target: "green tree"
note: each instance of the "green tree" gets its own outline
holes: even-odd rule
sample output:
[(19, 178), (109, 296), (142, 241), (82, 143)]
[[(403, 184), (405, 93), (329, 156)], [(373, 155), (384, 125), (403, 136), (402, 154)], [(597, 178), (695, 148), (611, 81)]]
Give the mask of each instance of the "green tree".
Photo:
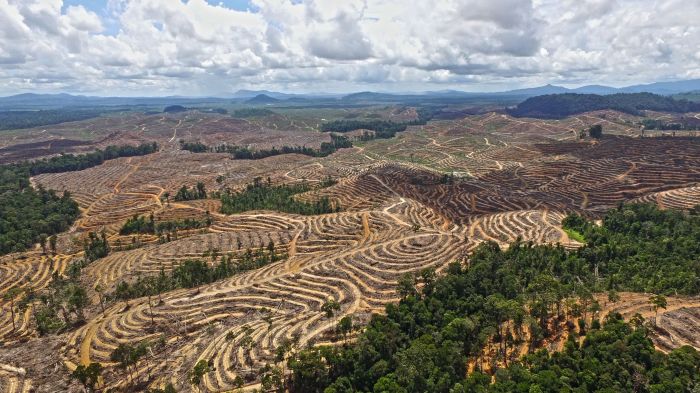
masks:
[(348, 315), (341, 318), (338, 324), (337, 329), (338, 332), (343, 335), (345, 341), (347, 342), (347, 335), (353, 330), (353, 326), (352, 317)]
[(16, 330), (15, 313), (15, 298), (17, 298), (22, 291), (22, 289), (18, 287), (12, 287), (3, 295), (3, 299), (10, 302), (10, 309), (11, 313), (12, 325), (13, 332), (17, 331)]
[(603, 134), (603, 130), (602, 125), (598, 124), (594, 125), (589, 128), (588, 133), (591, 138), (599, 139), (601, 138)]
[(75, 379), (79, 381), (83, 386), (86, 393), (95, 392), (95, 387), (99, 381), (100, 376), (103, 369), (102, 365), (100, 363), (92, 362), (88, 366), (82, 365), (78, 365), (71, 375), (71, 379)]
[(193, 368), (188, 374), (188, 379), (190, 383), (194, 387), (199, 391), (201, 383), (204, 377), (210, 370), (208, 362), (203, 359), (197, 362)]
[(57, 243), (57, 239), (56, 235), (53, 235), (48, 238), (49, 242), (50, 248), (53, 254), (56, 254)]
[(321, 310), (325, 315), (327, 319), (335, 318), (336, 312), (340, 310), (340, 304), (333, 299), (329, 299), (321, 306)]
[(655, 314), (655, 318), (654, 322), (655, 326), (657, 323), (658, 309), (666, 309), (667, 307), (667, 300), (665, 296), (663, 295), (653, 295), (649, 297), (649, 302), (654, 310)]

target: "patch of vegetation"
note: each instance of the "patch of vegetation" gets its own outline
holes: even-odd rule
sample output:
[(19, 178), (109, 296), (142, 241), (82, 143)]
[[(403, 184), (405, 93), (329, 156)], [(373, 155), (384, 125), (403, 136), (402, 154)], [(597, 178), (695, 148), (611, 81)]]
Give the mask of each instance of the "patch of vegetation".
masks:
[(183, 107), (185, 106), (177, 105), (171, 105), (164, 108), (163, 113), (179, 113), (187, 111), (187, 108)]
[(271, 110), (263, 108), (244, 108), (242, 109), (238, 109), (233, 112), (233, 117), (239, 118), (260, 117), (268, 116), (276, 114)]
[[(41, 187), (35, 190), (31, 187), (25, 186), (24, 188), (0, 192), (0, 254), (23, 251), (40, 242), (44, 243), (48, 237), (67, 230), (80, 214), (78, 204), (70, 197), (70, 193), (65, 192), (61, 197), (51, 190), (48, 191)], [(21, 178), (19, 182), (24, 182), (28, 178)]]
[(92, 153), (78, 155), (66, 154), (46, 159), (0, 166), (0, 254), (23, 251), (38, 242), (45, 243), (47, 238), (68, 229), (80, 213), (77, 203), (65, 191), (61, 197), (53, 191), (38, 187), (36, 190), (30, 186), (29, 177), (41, 174), (80, 170), (98, 165), (107, 160), (119, 157), (149, 154), (157, 150), (157, 144), (151, 143), (138, 146), (109, 146), (104, 151), (98, 150)]
[(339, 149), (353, 147), (352, 143), (347, 137), (340, 135), (330, 134), (331, 142), (323, 142), (318, 150), (304, 146), (283, 146), (280, 148), (274, 147), (270, 149), (259, 150), (255, 150), (245, 147), (224, 144), (212, 148), (198, 142), (185, 142), (181, 141), (181, 148), (196, 153), (208, 152), (227, 153), (231, 154), (233, 159), (248, 159), (252, 160), (261, 159), (284, 154), (300, 154), (312, 157), (326, 157), (335, 152)]
[(374, 139), (374, 138), (385, 139), (393, 138), (398, 133), (406, 130), (407, 126), (416, 125), (425, 125), (439, 109), (434, 108), (422, 107), (417, 109), (418, 119), (411, 121), (398, 123), (390, 121), (373, 119), (361, 120), (335, 120), (321, 124), (321, 131), (328, 132), (338, 132), (342, 133), (349, 132), (356, 130), (363, 129), (374, 131), (372, 134), (368, 133), (363, 134), (363, 140)]
[(203, 182), (199, 182), (191, 190), (188, 186), (184, 185), (179, 189), (174, 198), (175, 201), (185, 201), (203, 199), (207, 199), (207, 194), (205, 186)]
[(602, 125), (599, 124), (591, 126), (588, 130), (588, 134), (591, 138), (598, 139), (602, 138), (603, 134), (603, 130)]
[(64, 154), (46, 159), (37, 160), (32, 162), (19, 164), (20, 167), (25, 166), (32, 177), (44, 173), (56, 173), (81, 170), (97, 166), (108, 160), (124, 157), (141, 156), (155, 153), (158, 149), (157, 143), (153, 142), (151, 143), (144, 143), (137, 146), (126, 145), (116, 146), (108, 146), (104, 151), (99, 149), (94, 152), (76, 155), (70, 154)]
[[(266, 183), (260, 178), (256, 178), (253, 183), (246, 186), (245, 190), (238, 193), (225, 192), (221, 196), (222, 205), (220, 213), (231, 214), (254, 210), (270, 210), (303, 215), (314, 215), (325, 214), (339, 211), (341, 207), (332, 205), (326, 196), (313, 203), (298, 201), (292, 196), (312, 190), (311, 186), (306, 183), (291, 185), (272, 185), (270, 179)], [(329, 178), (320, 185), (320, 187), (327, 187), (336, 183)]]
[(602, 226), (597, 226), (577, 215), (571, 215), (563, 221), (564, 227), (579, 232), (587, 241), (587, 245), (576, 253), (592, 266), (597, 266), (607, 288), (653, 293), (695, 295), (700, 294), (700, 271), (697, 264), (697, 257), (700, 253), (700, 216), (673, 210), (659, 210), (654, 204), (633, 204), (621, 206), (608, 212), (603, 219)]
[(398, 132), (406, 131), (407, 124), (403, 123), (399, 123), (383, 120), (336, 120), (321, 124), (321, 131), (328, 132), (339, 132), (343, 133), (361, 129), (371, 130), (375, 132), (374, 134), (378, 138), (386, 139), (391, 138)]
[(682, 130), (700, 130), (700, 120), (693, 117), (683, 117), (677, 121), (671, 122), (661, 120), (651, 119), (646, 119), (642, 120), (642, 124), (645, 130), (669, 130), (673, 131)]
[[(292, 372), (291, 391), (296, 392), (480, 392), (689, 391), (700, 382), (700, 356), (691, 346), (678, 349), (668, 355), (655, 351), (641, 316), (636, 317), (632, 326), (625, 323), (619, 314), (609, 314), (602, 327), (597, 315), (601, 307), (592, 295), (598, 290), (635, 290), (695, 294), (699, 293), (697, 263), (700, 218), (679, 212), (662, 211), (651, 205), (628, 205), (608, 212), (600, 228), (577, 215), (567, 217), (567, 224), (585, 235), (589, 244), (570, 253), (560, 246), (535, 246), (530, 243), (514, 242), (505, 251), (491, 241), (476, 248), (467, 264), (451, 263), (440, 278), (428, 268), (416, 276), (403, 276), (398, 281), (399, 303), (386, 305), (386, 315), (374, 315), (367, 327), (351, 345), (310, 348), (293, 355), (288, 364)], [(563, 352), (550, 355), (546, 350), (531, 351), (559, 331), (563, 322), (579, 318), (580, 333), (587, 336), (580, 346), (572, 325)], [(486, 345), (493, 345), (495, 352), (488, 355), (493, 365), (503, 364), (495, 373), (494, 380), (479, 369)], [(512, 349), (519, 343), (528, 345), (531, 354), (520, 360)], [(467, 363), (476, 361), (477, 369), (467, 375)]]
[(210, 148), (206, 145), (200, 142), (185, 142), (184, 140), (180, 140), (180, 147), (182, 150), (186, 150), (195, 153), (200, 153), (209, 152)]
[(619, 111), (635, 115), (640, 115), (642, 110), (685, 113), (689, 112), (700, 111), (700, 103), (696, 103), (685, 100), (676, 100), (669, 97), (648, 93), (620, 94), (604, 95), (567, 93), (540, 96), (529, 98), (507, 112), (512, 115), (518, 117), (527, 117), (551, 119), (563, 118), (568, 116), (586, 112), (606, 109)]
[(120, 235), (137, 234), (160, 234), (172, 232), (180, 230), (184, 230), (204, 228), (210, 226), (212, 222), (211, 218), (207, 216), (207, 218), (203, 220), (188, 218), (181, 220), (162, 221), (156, 222), (152, 213), (149, 217), (135, 215), (127, 220), (119, 231)]
[(267, 247), (253, 251), (249, 249), (239, 257), (231, 254), (219, 256), (215, 251), (208, 253), (212, 259), (212, 263), (199, 259), (189, 259), (176, 266), (169, 274), (163, 270), (156, 276), (140, 276), (133, 282), (123, 281), (119, 282), (110, 297), (119, 300), (125, 300), (146, 296), (154, 296), (172, 290), (182, 288), (192, 288), (224, 279), (243, 272), (259, 268), (287, 257), (283, 254), (279, 254), (276, 250), (274, 242), (270, 241)]
[(59, 110), (18, 111), (0, 111), (0, 130), (23, 129), (75, 121), (85, 120), (97, 117), (108, 111), (105, 110), (91, 109), (77, 110), (79, 109), (61, 109)]
[(568, 237), (576, 241), (581, 243), (585, 243), (585, 238), (582, 234), (577, 231), (573, 229), (568, 228), (564, 228), (565, 233), (569, 236)]
[(110, 247), (108, 241), (107, 241), (105, 232), (103, 231), (99, 236), (93, 232), (89, 232), (88, 237), (84, 241), (83, 250), (84, 248), (84, 258), (87, 264), (100, 258), (106, 257), (110, 251)]

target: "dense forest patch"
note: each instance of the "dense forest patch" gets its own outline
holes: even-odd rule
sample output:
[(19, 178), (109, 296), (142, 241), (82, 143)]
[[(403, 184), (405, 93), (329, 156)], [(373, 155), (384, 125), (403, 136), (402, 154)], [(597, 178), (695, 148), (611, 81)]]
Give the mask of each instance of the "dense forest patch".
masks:
[(60, 196), (51, 190), (46, 190), (39, 186), (36, 190), (30, 186), (29, 177), (44, 173), (54, 173), (86, 169), (101, 164), (106, 160), (122, 157), (148, 154), (157, 151), (157, 146), (154, 142), (137, 146), (110, 146), (103, 150), (79, 155), (67, 154), (31, 162), (24, 162), (0, 166), (0, 254), (27, 250), (32, 244), (45, 241), (48, 237), (67, 230), (80, 213), (77, 203), (70, 196), (67, 192)]
[[(255, 210), (271, 210), (295, 214), (310, 215), (326, 214), (339, 211), (339, 206), (333, 206), (326, 196), (313, 203), (299, 201), (293, 198), (294, 195), (306, 192), (314, 189), (309, 184), (305, 183), (290, 185), (271, 185), (269, 178), (267, 183), (263, 182), (260, 178), (256, 178), (252, 184), (247, 185), (245, 189), (238, 193), (225, 192), (221, 196), (222, 205), (220, 213), (231, 214)], [(331, 179), (327, 179), (319, 187), (326, 187), (336, 183)]]
[[(386, 315), (375, 315), (354, 344), (306, 349), (290, 356), (289, 365), (292, 371), (292, 392), (532, 392), (643, 391), (648, 392), (689, 391), (700, 382), (700, 355), (691, 347), (682, 347), (666, 355), (655, 350), (642, 317), (627, 325), (618, 314), (610, 314), (602, 324), (596, 316), (601, 307), (592, 294), (599, 291), (638, 290), (695, 295), (699, 293), (697, 260), (700, 216), (685, 213), (659, 210), (654, 205), (628, 205), (609, 211), (600, 228), (576, 215), (567, 218), (566, 225), (583, 233), (588, 243), (579, 250), (570, 252), (559, 246), (514, 242), (505, 251), (493, 242), (484, 243), (475, 250), (467, 264), (452, 263), (440, 278), (430, 269), (416, 276), (403, 276), (397, 284), (401, 302), (386, 306)], [(479, 370), (466, 374), (469, 362), (482, 358), (489, 344), (497, 349), (492, 361), (495, 379)], [(569, 336), (562, 353), (551, 354), (536, 347), (565, 328)], [(530, 354), (521, 360), (513, 347), (525, 344)], [(578, 318), (578, 333), (569, 322)], [(578, 334), (587, 335), (581, 344), (577, 341)]]
[(108, 111), (96, 109), (86, 109), (82, 110), (76, 109), (61, 109), (59, 110), (18, 111), (0, 111), (0, 130), (23, 129), (75, 121), (85, 120), (97, 117)]
[(700, 103), (696, 103), (685, 100), (676, 100), (670, 97), (647, 93), (601, 95), (589, 94), (579, 94), (567, 93), (540, 96), (529, 98), (507, 112), (516, 117), (529, 117), (551, 119), (563, 118), (568, 116), (591, 111), (611, 109), (639, 116), (641, 110), (647, 110), (682, 113), (700, 111)]
[(225, 144), (214, 147), (210, 147), (200, 142), (190, 142), (180, 141), (181, 149), (196, 153), (213, 152), (231, 154), (233, 159), (249, 159), (253, 160), (286, 154), (300, 154), (312, 157), (326, 157), (334, 153), (339, 149), (353, 147), (352, 143), (346, 136), (330, 133), (331, 142), (322, 142), (319, 149), (316, 149), (304, 146), (283, 146), (279, 148), (273, 147), (270, 149), (260, 149), (256, 150), (246, 147)]

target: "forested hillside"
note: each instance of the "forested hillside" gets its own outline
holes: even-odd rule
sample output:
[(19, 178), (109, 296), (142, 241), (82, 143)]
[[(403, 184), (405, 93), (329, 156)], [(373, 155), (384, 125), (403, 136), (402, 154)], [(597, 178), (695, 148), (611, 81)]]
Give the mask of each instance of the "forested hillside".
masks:
[[(417, 276), (404, 276), (399, 281), (398, 288), (402, 301), (386, 306), (386, 315), (375, 315), (354, 344), (306, 349), (292, 356), (289, 365), (293, 371), (292, 390), (296, 392), (571, 392), (687, 392), (700, 383), (700, 355), (691, 347), (682, 347), (667, 355), (655, 351), (641, 316), (631, 325), (624, 322), (618, 314), (611, 314), (601, 323), (597, 316), (600, 306), (592, 294), (608, 290), (610, 297), (621, 290), (697, 295), (700, 291), (697, 260), (700, 216), (671, 211), (661, 211), (651, 205), (629, 205), (610, 211), (599, 228), (577, 216), (567, 217), (567, 225), (580, 231), (588, 244), (578, 250), (570, 252), (559, 246), (537, 246), (517, 241), (504, 251), (494, 243), (484, 243), (476, 249), (466, 264), (452, 263), (440, 278), (430, 269)], [(537, 348), (565, 328), (569, 333), (563, 352), (554, 355)], [(467, 366), (486, 355), (488, 345), (496, 348), (489, 361), (496, 370), (494, 380), (479, 367), (467, 375)], [(524, 344), (529, 354), (522, 360), (513, 348)], [(575, 339), (579, 333), (587, 335), (581, 344)]]
[(38, 242), (45, 244), (48, 237), (67, 230), (80, 213), (77, 203), (70, 196), (67, 192), (60, 196), (53, 191), (42, 188), (34, 189), (30, 184), (29, 177), (41, 174), (80, 170), (99, 165), (106, 160), (123, 157), (149, 154), (157, 151), (158, 146), (154, 143), (148, 143), (137, 146), (112, 146), (90, 153), (78, 155), (68, 154), (40, 160), (0, 166), (0, 255), (23, 250)]
[(28, 128), (74, 121), (85, 120), (99, 116), (108, 111), (97, 109), (61, 109), (59, 110), (19, 111), (0, 111), (0, 130), (7, 130)]
[(648, 110), (683, 113), (694, 111), (700, 111), (700, 103), (691, 102), (686, 100), (677, 100), (669, 97), (648, 93), (622, 94), (615, 94), (603, 96), (592, 94), (568, 94), (560, 94), (546, 95), (529, 98), (507, 112), (512, 115), (518, 117), (528, 117), (554, 119), (591, 111), (610, 109), (636, 115), (642, 110)]

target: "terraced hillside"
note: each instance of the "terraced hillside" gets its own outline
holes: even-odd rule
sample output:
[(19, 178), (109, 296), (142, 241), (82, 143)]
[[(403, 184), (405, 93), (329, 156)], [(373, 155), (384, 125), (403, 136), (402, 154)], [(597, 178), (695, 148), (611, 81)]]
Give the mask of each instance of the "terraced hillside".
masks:
[[(559, 243), (568, 248), (581, 246), (562, 229), (561, 220), (574, 210), (594, 219), (623, 201), (655, 202), (662, 208), (688, 209), (700, 202), (700, 141), (696, 138), (640, 138), (632, 116), (611, 112), (595, 112), (559, 121), (520, 119), (493, 113), (412, 126), (392, 139), (365, 141), (321, 159), (289, 153), (260, 160), (234, 160), (224, 153), (192, 153), (178, 149), (178, 138), (197, 138), (210, 143), (224, 141), (261, 147), (287, 144), (318, 145), (328, 137), (315, 131), (312, 123), (288, 125), (286, 129), (274, 129), (282, 120), (223, 119), (213, 115), (158, 115), (100, 119), (100, 132), (110, 131), (98, 144), (114, 139), (157, 140), (166, 147), (151, 155), (116, 159), (83, 171), (38, 175), (31, 183), (71, 194), (79, 204), (83, 215), (70, 230), (58, 236), (56, 253), (43, 253), (40, 248), (0, 258), (0, 296), (12, 288), (22, 288), (23, 294), (0, 300), (0, 391), (80, 391), (66, 376), (79, 365), (99, 362), (106, 367), (101, 386), (126, 390), (133, 380), (157, 388), (171, 382), (180, 392), (194, 389), (187, 379), (188, 372), (202, 359), (211, 365), (200, 386), (204, 391), (225, 392), (240, 386), (260, 387), (259, 369), (275, 362), (276, 349), (292, 339), (300, 346), (337, 341), (336, 324), (346, 315), (361, 324), (399, 298), (396, 288), (400, 276), (430, 267), (439, 272), (454, 261), (467, 261), (471, 250), (486, 240), (505, 245), (517, 239), (539, 243)], [(35, 313), (41, 301), (27, 302), (18, 312), (10, 313), (11, 302), (20, 302), (29, 287), (36, 293), (49, 288), (53, 274), (64, 274), (72, 263), (83, 259), (83, 241), (89, 232), (104, 232), (112, 253), (83, 267), (79, 278), (89, 297), (84, 323), (40, 338), (35, 329)], [(213, 267), (224, 254), (237, 264), (248, 250), (261, 250), (273, 243), (283, 259), (204, 285), (124, 300), (108, 299), (102, 311), (103, 295), (113, 293), (120, 283), (171, 272), (188, 259), (203, 259)], [(242, 189), (256, 178), (270, 178), (271, 184), (320, 183), (330, 176), (337, 183), (294, 196), (298, 201), (316, 201), (325, 196), (342, 209), (336, 213), (306, 216), (269, 211), (253, 211), (232, 215), (220, 214), (220, 203), (211, 193)], [(685, 343), (697, 347), (700, 299), (673, 298), (667, 310), (659, 313), (655, 344), (665, 351)], [(120, 235), (119, 230), (129, 217), (152, 214), (159, 221), (210, 218), (209, 227), (180, 231), (166, 242), (154, 234)], [(110, 355), (122, 344), (145, 342), (159, 342), (130, 372), (120, 369)], [(625, 294), (613, 307), (629, 317), (638, 311), (649, 317), (648, 296)], [(211, 198), (176, 202), (174, 197), (183, 184), (190, 187), (203, 182)], [(578, 130), (601, 122), (607, 135), (600, 140), (578, 140)], [(330, 299), (340, 307), (329, 317), (323, 309)], [(62, 125), (48, 133), (58, 137), (70, 125)], [(396, 112), (396, 118), (410, 118), (410, 113)]]

